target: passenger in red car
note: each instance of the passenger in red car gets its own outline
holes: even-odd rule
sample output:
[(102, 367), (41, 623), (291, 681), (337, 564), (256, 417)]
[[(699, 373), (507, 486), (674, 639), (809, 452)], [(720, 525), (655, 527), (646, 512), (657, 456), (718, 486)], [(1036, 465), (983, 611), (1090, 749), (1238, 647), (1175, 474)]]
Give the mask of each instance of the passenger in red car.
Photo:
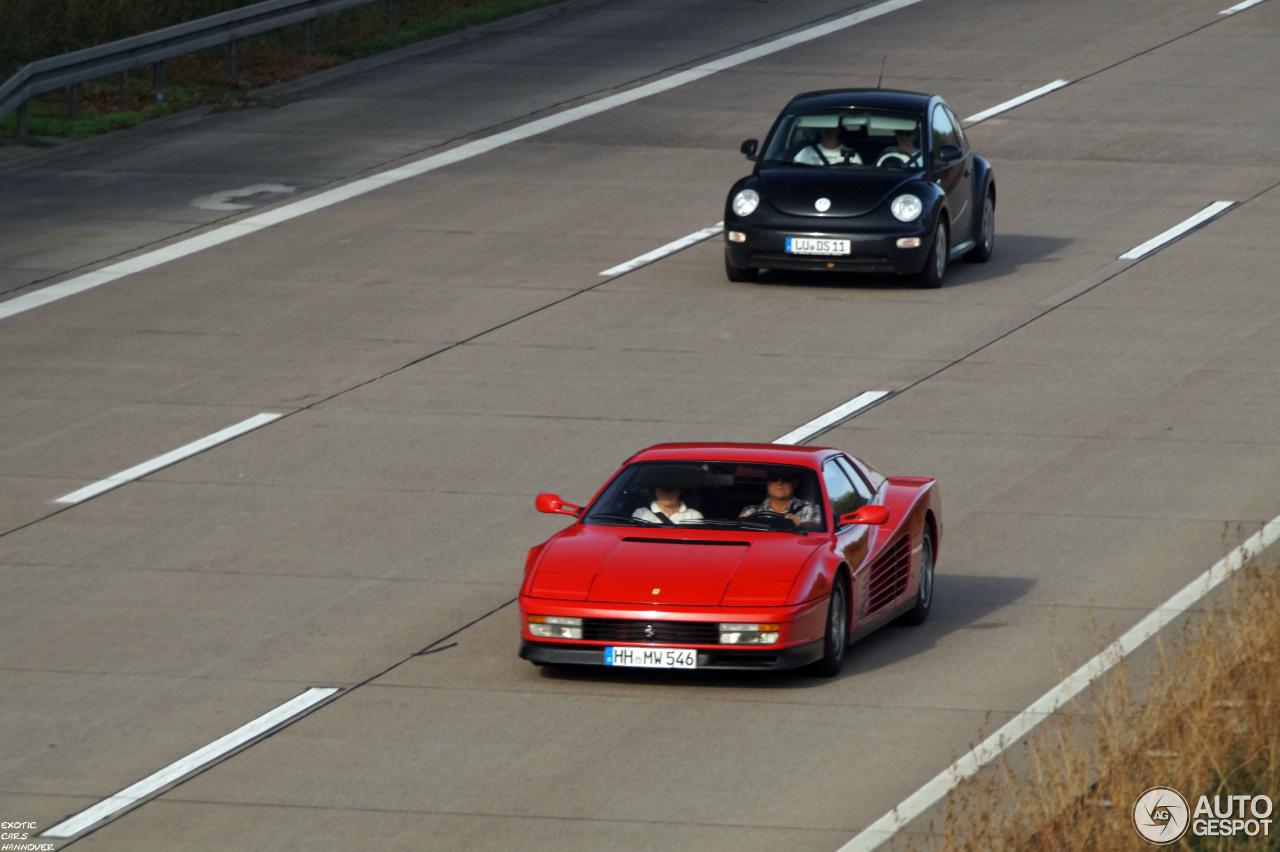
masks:
[(768, 496), (761, 504), (745, 506), (738, 517), (745, 517), (762, 512), (783, 515), (799, 526), (816, 526), (821, 524), (821, 514), (819, 505), (800, 499), (794, 495), (799, 481), (797, 475), (789, 471), (773, 471), (767, 475), (767, 490)]
[(640, 507), (635, 510), (632, 517), (655, 523), (671, 523), (678, 524), (703, 520), (703, 514), (697, 510), (688, 507), (681, 499), (681, 492), (678, 488), (655, 487), (654, 491), (656, 498), (648, 508)]

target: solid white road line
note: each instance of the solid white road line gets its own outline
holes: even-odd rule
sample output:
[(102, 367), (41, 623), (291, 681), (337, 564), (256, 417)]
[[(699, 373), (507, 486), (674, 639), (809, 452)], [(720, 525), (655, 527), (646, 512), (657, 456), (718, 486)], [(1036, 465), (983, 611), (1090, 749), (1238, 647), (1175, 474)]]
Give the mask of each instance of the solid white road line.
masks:
[(472, 158), (514, 142), (521, 141), (606, 111), (692, 83), (714, 74), (808, 42), (921, 2), (921, 0), (888, 0), (877, 5), (704, 64), (645, 85), (597, 100), (425, 158), (331, 189), (219, 227), (211, 231), (121, 263), (0, 303), (0, 316), (2, 320), (166, 262), (342, 202), (395, 183)]
[(993, 116), (1012, 109), (1070, 84), (1070, 80), (1058, 80), (1006, 102), (978, 113), (963, 120), (966, 125), (980, 122)]
[(1259, 4), (1264, 0), (1244, 0), (1246, 1), (1219, 12), (1220, 15), (1230, 15)]
[(1140, 258), (1147, 254), (1152, 252), (1220, 214), (1234, 205), (1233, 201), (1218, 201), (1171, 229), (1121, 255), (1119, 260), (1131, 260)]
[(284, 415), (271, 413), (263, 413), (165, 454), (56, 499), (55, 503), (76, 504), (156, 471), (274, 421)]
[(868, 391), (841, 405), (772, 442), (776, 444), (797, 444), (819, 432), (851, 416), (858, 411), (889, 395), (891, 391)]
[(715, 225), (700, 230), (626, 262), (610, 268), (601, 272), (600, 276), (612, 276), (622, 274), (652, 263), (669, 255), (719, 234), (723, 231), (723, 221)]
[(39, 834), (40, 837), (68, 838), (80, 833), (165, 787), (189, 775), (233, 750), (280, 725), (338, 692), (338, 688), (311, 688), (288, 702), (180, 760), (124, 789), (112, 796)]
[(1073, 699), (1104, 674), (1172, 621), (1197, 604), (1219, 585), (1280, 539), (1280, 517), (1275, 517), (1258, 532), (1140, 621), (1112, 644), (1003, 726), (996, 732), (842, 847), (838, 852), (868, 852), (875, 849), (1002, 753), (1049, 716)]

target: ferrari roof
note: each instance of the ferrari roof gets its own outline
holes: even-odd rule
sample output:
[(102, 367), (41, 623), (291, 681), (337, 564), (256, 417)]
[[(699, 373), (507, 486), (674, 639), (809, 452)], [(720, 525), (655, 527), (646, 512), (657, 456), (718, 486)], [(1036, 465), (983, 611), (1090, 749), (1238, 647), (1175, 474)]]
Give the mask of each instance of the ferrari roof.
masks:
[(627, 462), (667, 460), (712, 461), (725, 461), (760, 464), (805, 464), (816, 465), (833, 453), (838, 451), (831, 448), (792, 445), (739, 443), (666, 443), (653, 446), (636, 453)]

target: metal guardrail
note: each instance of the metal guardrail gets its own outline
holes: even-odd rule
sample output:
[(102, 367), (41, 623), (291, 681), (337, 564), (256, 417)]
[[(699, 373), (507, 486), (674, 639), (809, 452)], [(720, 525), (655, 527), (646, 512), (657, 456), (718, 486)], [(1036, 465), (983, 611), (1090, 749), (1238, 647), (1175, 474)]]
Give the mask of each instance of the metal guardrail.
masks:
[(228, 46), (231, 51), (231, 74), (238, 74), (238, 42), (242, 39), (299, 23), (307, 25), (304, 38), (310, 50), (313, 22), (321, 16), (381, 1), (387, 6), (387, 23), (391, 23), (394, 0), (268, 0), (260, 3), (132, 37), (37, 61), (23, 67), (0, 87), (0, 119), (18, 110), (18, 135), (26, 135), (26, 104), (32, 97), (62, 88), (73, 87), (73, 112), (78, 104), (79, 84), (117, 74), (124, 74), (146, 66), (153, 67), (153, 78), (158, 88), (164, 60), (219, 46)]

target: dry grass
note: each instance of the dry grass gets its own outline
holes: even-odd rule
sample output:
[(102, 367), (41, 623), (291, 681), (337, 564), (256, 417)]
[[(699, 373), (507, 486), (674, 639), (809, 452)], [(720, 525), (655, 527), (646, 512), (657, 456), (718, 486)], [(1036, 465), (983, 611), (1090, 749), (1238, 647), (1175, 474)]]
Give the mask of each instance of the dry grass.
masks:
[[(952, 794), (940, 847), (949, 852), (1029, 852), (1033, 850), (1134, 850), (1147, 845), (1134, 829), (1131, 814), (1139, 795), (1153, 786), (1170, 786), (1184, 795), (1194, 813), (1199, 796), (1264, 795), (1280, 800), (1280, 587), (1277, 567), (1265, 571), (1255, 564), (1246, 568), (1206, 613), (1191, 617), (1174, 637), (1159, 642), (1157, 669), (1143, 680), (1119, 666), (1076, 703), (1073, 713), (1061, 713), (1035, 730), (1003, 763), (979, 774)], [(1197, 837), (1190, 831), (1169, 848), (1245, 852), (1280, 849), (1280, 807), (1267, 836)]]

